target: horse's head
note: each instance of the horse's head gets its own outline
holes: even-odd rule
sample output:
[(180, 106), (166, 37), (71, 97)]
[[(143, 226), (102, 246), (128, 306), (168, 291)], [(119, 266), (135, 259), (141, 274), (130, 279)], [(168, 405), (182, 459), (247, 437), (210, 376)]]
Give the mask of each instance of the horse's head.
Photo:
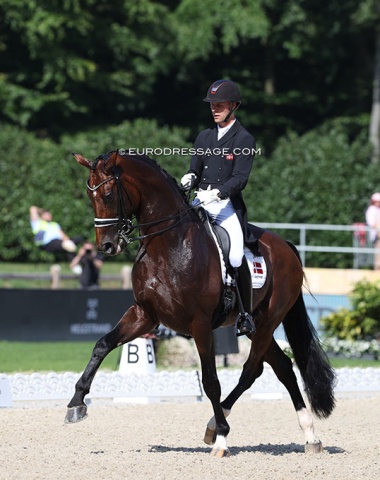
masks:
[(130, 224), (130, 218), (134, 213), (134, 205), (137, 205), (136, 193), (132, 190), (127, 192), (121, 182), (122, 168), (119, 162), (120, 156), (116, 150), (108, 154), (98, 156), (95, 161), (91, 162), (81, 155), (74, 153), (73, 156), (80, 165), (84, 166), (90, 170), (90, 175), (87, 184), (87, 192), (93, 206), (95, 216), (96, 238), (97, 248), (102, 251), (110, 255), (120, 254), (126, 245), (125, 234)]

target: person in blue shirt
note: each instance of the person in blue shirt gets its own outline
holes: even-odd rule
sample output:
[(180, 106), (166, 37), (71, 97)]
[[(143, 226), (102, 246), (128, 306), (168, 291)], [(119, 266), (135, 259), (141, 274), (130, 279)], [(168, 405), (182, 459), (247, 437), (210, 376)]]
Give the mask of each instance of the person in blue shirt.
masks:
[(37, 246), (46, 251), (53, 254), (58, 254), (65, 253), (69, 261), (71, 261), (77, 248), (76, 244), (79, 243), (80, 239), (72, 239), (65, 233), (57, 222), (53, 221), (51, 211), (32, 205), (29, 210), (31, 227), (34, 235), (34, 241)]

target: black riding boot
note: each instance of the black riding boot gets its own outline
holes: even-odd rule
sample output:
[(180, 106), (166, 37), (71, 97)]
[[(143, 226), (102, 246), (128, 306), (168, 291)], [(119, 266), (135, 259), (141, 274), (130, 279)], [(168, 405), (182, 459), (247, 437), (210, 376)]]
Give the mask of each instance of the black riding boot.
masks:
[(240, 312), (236, 318), (235, 327), (235, 335), (238, 336), (251, 334), (255, 333), (256, 330), (251, 313), (253, 309), (252, 302), (252, 283), (250, 270), (245, 255), (241, 266), (234, 269), (234, 277), (236, 285), (236, 290), (239, 309)]

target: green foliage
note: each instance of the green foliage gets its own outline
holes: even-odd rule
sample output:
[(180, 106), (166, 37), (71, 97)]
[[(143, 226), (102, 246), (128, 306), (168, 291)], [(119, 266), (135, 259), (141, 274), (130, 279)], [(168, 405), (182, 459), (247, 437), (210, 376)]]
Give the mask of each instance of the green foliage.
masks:
[[(69, 156), (72, 150), (91, 158), (119, 146), (135, 148), (188, 146), (198, 131), (211, 123), (209, 108), (201, 101), (210, 83), (218, 78), (232, 78), (242, 86), (243, 102), (237, 116), (255, 136), (264, 155), (256, 158), (251, 180), (245, 192), (251, 221), (348, 224), (363, 220), (369, 194), (378, 189), (380, 172), (369, 162), (368, 123), (376, 35), (380, 16), (378, 3), (373, 0), (340, 2), (336, 0), (222, 0), (216, 3), (209, 0), (183, 0), (176, 2), (145, 0), (63, 0), (1, 0), (0, 5), (0, 119), (4, 124), (0, 132), (0, 145), (4, 153), (0, 170), (10, 188), (0, 193), (2, 215), (0, 236), (1, 260), (47, 260), (31, 246), (26, 212), (31, 203), (50, 205), (54, 215), (71, 234), (92, 232), (92, 215), (83, 186), (84, 171), (80, 173)], [(351, 255), (309, 253), (307, 265), (345, 267), (351, 265)], [(352, 235), (320, 231), (306, 239), (310, 245), (352, 245)], [(189, 158), (163, 155), (156, 160), (178, 180), (187, 168)], [(36, 133), (41, 140), (5, 125), (10, 123)], [(291, 232), (288, 239), (298, 242)]]
[(180, 125), (191, 128), (192, 136), (210, 120), (208, 111), (200, 101), (210, 83), (218, 78), (232, 78), (242, 85), (244, 102), (238, 116), (266, 147), (267, 153), (273, 149), (278, 138), (289, 129), (303, 133), (328, 119), (341, 115), (357, 115), (369, 110), (373, 72), (374, 36), (380, 19), (376, 1), (298, 0), (222, 0), (216, 3), (209, 0), (183, 0), (176, 2), (145, 0), (96, 0), (1, 0), (0, 9), (0, 119), (57, 139), (63, 133), (118, 124), (124, 120), (138, 117), (157, 118), (160, 124)]
[(185, 60), (190, 61), (196, 59), (208, 59), (216, 53), (229, 53), (235, 47), (239, 46), (243, 39), (263, 38), (268, 32), (268, 21), (259, 1), (243, 2), (239, 0), (221, 0), (217, 2), (210, 0), (182, 0), (173, 15), (176, 22), (179, 26), (177, 34), (178, 38), (178, 51), (185, 56)]
[[(80, 153), (92, 160), (100, 154), (118, 148), (130, 148), (183, 147), (187, 145), (185, 139), (187, 133), (184, 129), (166, 127), (159, 129), (155, 121), (141, 119), (134, 122), (125, 122), (116, 127), (79, 134), (73, 137), (64, 136), (61, 143), (57, 144), (49, 140), (42, 140), (18, 128), (7, 125), (0, 125), (0, 149), (5, 153), (0, 164), (0, 176), (4, 183), (4, 188), (0, 189), (0, 261), (51, 261), (51, 256), (35, 247), (29, 222), (29, 206), (35, 205), (50, 209), (54, 219), (60, 223), (64, 231), (71, 236), (79, 235), (94, 238), (93, 219), (93, 210), (87, 197), (85, 183), (88, 173), (84, 168), (79, 167), (71, 155), (71, 151)], [(174, 176), (183, 174), (188, 168), (188, 159), (175, 156), (164, 156), (156, 160)], [(129, 255), (119, 259), (124, 262), (133, 260), (135, 248), (132, 248)]]
[(171, 128), (164, 126), (159, 127), (156, 120), (137, 119), (132, 122), (126, 121), (117, 126), (112, 126), (106, 129), (81, 132), (75, 135), (64, 135), (61, 139), (61, 144), (66, 146), (68, 152), (75, 152), (80, 153), (89, 159), (93, 159), (102, 153), (119, 148), (133, 149), (137, 151), (146, 153), (155, 160), (173, 176), (177, 178), (183, 175), (188, 168), (190, 157), (175, 155), (171, 154), (171, 149), (177, 148), (179, 149), (190, 147), (191, 143), (186, 140), (189, 134), (187, 129), (176, 127)]
[[(293, 132), (280, 139), (276, 148), (270, 158), (264, 155), (256, 157), (249, 187), (245, 196), (251, 221), (293, 223), (328, 224), (351, 225), (356, 222), (363, 222), (370, 195), (377, 190), (380, 183), (380, 172), (379, 167), (370, 163), (370, 148), (367, 141), (368, 127), (367, 119), (355, 119), (339, 118), (327, 122), (321, 126), (301, 136)], [(331, 232), (322, 230), (310, 232), (307, 239), (308, 245), (352, 246), (352, 232)], [(315, 264), (320, 267), (352, 267), (352, 255), (311, 253), (307, 255), (307, 266)], [(300, 238), (292, 238), (290, 233), (289, 239), (298, 243)]]
[(65, 131), (71, 131), (84, 123), (90, 126), (121, 121), (127, 116), (131, 117), (139, 109), (147, 104), (147, 93), (151, 92), (156, 76), (166, 71), (170, 53), (165, 47), (173, 39), (167, 8), (162, 4), (146, 0), (120, 0), (111, 3), (106, 0), (78, 0), (61, 2), (49, 0), (2, 0), (0, 7), (0, 17), (2, 21), (0, 29), (0, 49), (2, 67), (0, 77), (0, 94), (1, 118), (34, 130), (48, 130), (50, 135), (58, 135)]
[[(33, 245), (28, 216), (29, 206), (33, 204), (49, 208), (64, 230), (71, 235), (94, 236), (92, 208), (86, 194), (85, 183), (87, 172), (78, 166), (71, 156), (71, 152), (77, 152), (92, 160), (100, 154), (118, 148), (132, 148), (140, 151), (150, 149), (149, 155), (179, 181), (189, 165), (189, 157), (178, 155), (158, 155), (163, 149), (182, 148), (192, 146), (186, 140), (189, 135), (188, 129), (159, 127), (156, 121), (139, 119), (133, 122), (126, 121), (119, 125), (100, 130), (91, 130), (72, 135), (64, 135), (59, 144), (46, 139), (40, 139), (16, 127), (2, 125), (0, 129), (0, 147), (6, 155), (0, 165), (0, 173), (8, 188), (0, 189), (0, 259), (4, 261), (49, 261), (51, 256), (39, 250)], [(364, 213), (370, 194), (378, 189), (380, 182), (379, 169), (370, 163), (366, 140), (367, 124), (358, 120), (336, 119), (302, 136), (292, 133), (282, 139), (271, 157), (257, 156), (254, 163), (251, 179), (244, 192), (251, 222), (265, 222), (339, 224), (348, 225), (364, 219)], [(311, 245), (352, 246), (352, 232), (312, 231), (306, 241)], [(307, 255), (307, 266), (352, 267), (352, 255), (314, 253)], [(299, 241), (292, 231), (278, 233), (295, 243)], [(131, 261), (134, 257), (134, 247), (123, 261)]]
[(372, 283), (364, 280), (357, 283), (349, 296), (353, 310), (341, 309), (321, 319), (321, 325), (326, 335), (335, 337), (346, 340), (366, 340), (380, 337), (380, 282)]

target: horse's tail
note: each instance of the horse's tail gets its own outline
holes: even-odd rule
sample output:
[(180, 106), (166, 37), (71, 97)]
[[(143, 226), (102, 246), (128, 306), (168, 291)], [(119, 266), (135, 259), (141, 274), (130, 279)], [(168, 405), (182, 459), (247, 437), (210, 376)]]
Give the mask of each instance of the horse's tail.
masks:
[[(333, 410), (335, 405), (334, 392), (336, 381), (335, 373), (329, 362), (328, 358), (322, 347), (316, 331), (307, 313), (302, 293), (301, 291), (295, 303), (284, 319), (283, 324), (285, 332), (304, 383), (306, 393), (313, 411), (320, 418), (325, 418), (329, 416)], [(295, 253), (301, 262), (298, 251), (295, 246), (288, 242), (289, 245)]]

